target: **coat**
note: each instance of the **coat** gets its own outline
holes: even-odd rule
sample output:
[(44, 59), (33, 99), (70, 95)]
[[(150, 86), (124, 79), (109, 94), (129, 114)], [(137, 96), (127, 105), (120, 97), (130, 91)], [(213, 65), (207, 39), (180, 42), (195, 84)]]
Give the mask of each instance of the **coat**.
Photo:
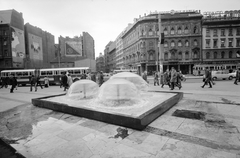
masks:
[(171, 77), (170, 82), (177, 82), (177, 77), (178, 75), (176, 71), (171, 71)]

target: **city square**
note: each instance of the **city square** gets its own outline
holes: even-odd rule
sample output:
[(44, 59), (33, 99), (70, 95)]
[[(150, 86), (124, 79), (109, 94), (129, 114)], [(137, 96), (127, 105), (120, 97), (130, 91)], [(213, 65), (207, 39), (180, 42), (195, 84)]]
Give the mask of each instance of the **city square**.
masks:
[[(1, 122), (0, 126), (1, 130), (1, 137), (13, 147), (18, 152), (26, 157), (119, 157), (217, 157), (238, 158), (240, 155), (239, 130), (240, 126), (239, 121), (240, 96), (239, 86), (234, 85), (232, 81), (217, 81), (212, 89), (207, 88), (203, 89), (200, 87), (202, 84), (202, 78), (190, 77), (183, 83), (183, 87), (180, 91), (184, 93), (183, 99), (168, 111), (148, 125), (145, 129), (141, 131), (93, 120), (62, 113), (51, 110), (36, 107), (32, 105), (31, 99), (56, 94), (60, 94), (64, 93), (62, 88), (58, 86), (52, 86), (40, 90), (36, 92), (30, 92), (28, 87), (21, 87), (9, 96), (9, 88), (4, 89), (0, 89), (1, 109)], [(209, 120), (200, 120), (192, 118), (177, 117), (172, 115), (177, 109), (202, 112), (209, 114)], [(150, 90), (157, 91), (171, 91), (168, 87), (153, 86), (153, 80), (150, 76)], [(173, 90), (179, 93), (179, 89)]]
[(240, 0), (214, 0), (210, 1), (172, 0), (168, 1), (156, 0), (149, 1), (145, 0), (132, 1), (126, 0), (74, 0), (70, 1), (60, 0), (39, 1), (23, 0), (1, 0), (0, 5), (0, 158), (240, 158), (240, 17)]

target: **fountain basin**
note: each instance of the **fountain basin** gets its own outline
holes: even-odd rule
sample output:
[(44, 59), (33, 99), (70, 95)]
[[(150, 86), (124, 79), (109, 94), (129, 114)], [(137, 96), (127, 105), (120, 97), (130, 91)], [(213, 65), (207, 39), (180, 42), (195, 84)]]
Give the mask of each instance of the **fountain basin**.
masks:
[(77, 100), (71, 100), (70, 103), (65, 94), (44, 97), (32, 99), (33, 106), (36, 106), (53, 110), (77, 116), (83, 117), (100, 121), (108, 123), (122, 126), (139, 130), (142, 130), (149, 124), (169, 109), (177, 103), (183, 96), (183, 92), (168, 92), (150, 91), (145, 93), (141, 93), (142, 102), (141, 102), (131, 106), (125, 105), (127, 106), (113, 107), (103, 106), (96, 100), (97, 98)]

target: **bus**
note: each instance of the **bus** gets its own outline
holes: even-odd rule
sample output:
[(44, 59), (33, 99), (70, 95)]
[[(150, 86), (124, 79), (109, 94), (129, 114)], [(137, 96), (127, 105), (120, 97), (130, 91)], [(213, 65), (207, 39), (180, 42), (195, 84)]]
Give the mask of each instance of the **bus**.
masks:
[(137, 70), (135, 69), (115, 69), (114, 71), (113, 69), (113, 74), (119, 73), (122, 72), (129, 72), (136, 73), (137, 75)]
[(40, 80), (41, 82), (45, 81), (43, 79), (44, 77), (48, 77), (49, 81), (49, 84), (52, 85), (60, 84), (60, 79), (62, 74), (66, 72), (67, 74), (71, 74), (71, 76), (73, 79), (73, 80), (77, 78), (78, 79), (80, 79), (82, 74), (91, 72), (92, 71), (88, 68), (90, 67), (70, 67), (66, 68), (57, 68), (39, 69), (32, 69), (6, 70), (1, 71), (1, 77), (4, 78), (9, 78), (12, 73), (17, 79), (19, 85), (25, 86), (26, 84), (30, 84), (30, 79), (31, 75), (40, 76)]
[(215, 70), (213, 71), (222, 70), (228, 70), (229, 72), (230, 73), (238, 67), (238, 64), (221, 64), (223, 65), (217, 64), (200, 64), (198, 65), (194, 65), (193, 70), (193, 75), (197, 76), (201, 76), (205, 74), (205, 69), (208, 68), (210, 70)]

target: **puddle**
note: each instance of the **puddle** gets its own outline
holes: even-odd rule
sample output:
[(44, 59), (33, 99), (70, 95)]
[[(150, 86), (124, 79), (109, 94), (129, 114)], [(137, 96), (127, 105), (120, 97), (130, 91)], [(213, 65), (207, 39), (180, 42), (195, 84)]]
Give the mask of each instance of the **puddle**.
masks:
[(7, 158), (25, 158), (25, 157), (18, 153), (17, 153), (15, 149), (9, 145), (4, 141), (1, 139), (0, 140), (0, 157)]
[(204, 112), (195, 111), (187, 110), (181, 110), (177, 109), (172, 115), (177, 117), (186, 118), (200, 120), (205, 120), (205, 117), (206, 113)]
[(117, 129), (117, 133), (114, 137), (114, 138), (118, 138), (121, 137), (122, 139), (126, 138), (129, 134), (128, 135), (128, 130), (120, 127), (118, 128)]

